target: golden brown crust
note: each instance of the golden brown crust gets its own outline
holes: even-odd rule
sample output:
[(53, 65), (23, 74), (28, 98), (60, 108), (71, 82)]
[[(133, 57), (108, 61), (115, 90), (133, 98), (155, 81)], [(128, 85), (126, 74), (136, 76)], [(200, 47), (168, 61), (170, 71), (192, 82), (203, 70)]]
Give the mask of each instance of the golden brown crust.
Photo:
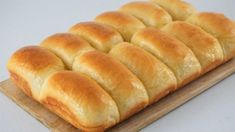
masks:
[(42, 93), (40, 97), (41, 102), (52, 111), (54, 112), (63, 118), (68, 121), (76, 127), (81, 129), (85, 131), (102, 131), (110, 127), (119, 122), (119, 116), (118, 109), (115, 102), (113, 100), (96, 82), (83, 75), (76, 72), (68, 71), (61, 71), (51, 75), (43, 86)]
[(31, 89), (27, 81), (22, 77), (16, 73), (12, 72), (13, 71), (9, 71), (10, 75), (10, 79), (15, 83), (13, 84), (17, 84), (15, 85), (23, 90), (23, 91), (27, 96), (32, 97), (32, 94)]
[(85, 53), (80, 56), (76, 57), (75, 62), (74, 60), (73, 70), (85, 74), (90, 77), (97, 81), (111, 96), (117, 104), (120, 113), (121, 119), (122, 120), (126, 119), (127, 118), (137, 112), (148, 104), (148, 96), (144, 86), (143, 85), (140, 80), (123, 65), (119, 62), (113, 58), (101, 52), (95, 51), (92, 51)]
[(46, 97), (47, 98), (43, 99), (41, 103), (50, 110), (58, 115), (63, 118), (64, 117), (68, 117), (66, 118), (64, 118), (66, 120), (72, 124), (72, 125), (76, 127), (79, 126), (80, 126), (80, 125), (77, 120), (76, 118), (76, 114), (73, 113), (72, 110), (71, 110), (64, 104), (56, 99), (52, 97), (48, 97), (50, 96)]
[(123, 42), (123, 39), (119, 32), (118, 32), (112, 28), (106, 25), (101, 24), (96, 22), (82, 22), (73, 26), (69, 31), (70, 33), (75, 34), (80, 36), (86, 40), (95, 48), (101, 51), (106, 52), (107, 52), (114, 46), (118, 43)]
[[(18, 67), (19, 66), (23, 65), (23, 67), (28, 69), (31, 70), (38, 71), (46, 67), (48, 67), (55, 64), (61, 63), (61, 60), (58, 58), (53, 54), (47, 50), (43, 48), (41, 48), (37, 46), (26, 46), (28, 47), (24, 47), (16, 51), (12, 56), (9, 61), (9, 66), (15, 67), (14, 66), (10, 64), (17, 63), (18, 63)], [(63, 65), (62, 63), (61, 65)]]
[(45, 79), (52, 73), (56, 71), (62, 70), (64, 69), (64, 65), (60, 59), (55, 55), (50, 52), (46, 49), (38, 46), (30, 46), (19, 49), (15, 52), (11, 57), (8, 62), (7, 66), (8, 70), (12, 75), (12, 79), (15, 83), (18, 86), (28, 95), (33, 97), (34, 99), (38, 100), (42, 85)]
[(221, 47), (217, 39), (200, 28), (191, 24), (181, 21), (176, 21), (169, 24), (162, 29), (164, 31), (181, 41), (193, 51), (195, 55), (198, 59), (202, 67), (202, 74), (203, 74), (209, 71), (223, 62), (223, 52)]
[(164, 89), (164, 90), (157, 94), (153, 97), (155, 101), (155, 102), (159, 102), (158, 101), (166, 96), (171, 93), (177, 90), (175, 84), (173, 85), (168, 87)]
[(100, 23), (108, 25), (112, 27), (121, 33), (121, 34), (125, 40), (126, 41), (130, 41), (130, 40), (134, 33), (140, 29), (145, 28), (145, 25), (139, 20), (133, 16), (123, 13), (115, 11), (109, 11), (111, 12), (106, 12), (99, 15), (95, 18), (95, 21)]
[(211, 34), (218, 39), (223, 49), (224, 55), (224, 61), (226, 61), (234, 57), (235, 55), (235, 23), (231, 20), (222, 14), (216, 13), (206, 12), (203, 12), (192, 15), (187, 21), (189, 22), (200, 27), (206, 31)]
[(173, 20), (185, 20), (190, 16), (195, 13), (196, 13), (196, 9), (190, 4), (184, 1), (180, 0), (149, 0), (156, 4), (160, 5), (163, 8), (172, 16)]
[(72, 34), (66, 33), (57, 33), (46, 38), (40, 45), (48, 49), (54, 53), (63, 60), (66, 65), (68, 69), (71, 69), (73, 61), (76, 55), (80, 54), (80, 53), (92, 50), (94, 50), (90, 45), (90, 44), (78, 36)]
[(160, 99), (163, 93), (166, 93), (166, 91), (170, 92), (176, 89), (177, 83), (175, 76), (171, 70), (164, 64), (149, 53), (142, 49), (132, 44), (125, 42), (126, 43), (121, 43), (114, 47), (109, 53), (110, 55), (118, 60), (122, 63), (140, 79), (144, 85), (147, 91), (149, 96), (150, 104), (155, 102)]
[(141, 47), (152, 54), (166, 64), (175, 74), (177, 78), (178, 82), (178, 86), (180, 86), (184, 85), (195, 78), (200, 75), (201, 69), (201, 68), (200, 64), (195, 56), (191, 50), (181, 42), (173, 37), (159, 30), (152, 28), (148, 28), (141, 30), (134, 35), (132, 39), (132, 43), (137, 45)]
[(124, 5), (118, 10), (121, 12), (123, 12), (134, 16), (140, 20), (147, 26), (156, 27), (156, 28), (160, 28), (165, 25), (173, 21), (170, 15), (163, 9), (159, 6), (153, 3), (145, 1), (137, 1), (135, 2), (131, 2)]

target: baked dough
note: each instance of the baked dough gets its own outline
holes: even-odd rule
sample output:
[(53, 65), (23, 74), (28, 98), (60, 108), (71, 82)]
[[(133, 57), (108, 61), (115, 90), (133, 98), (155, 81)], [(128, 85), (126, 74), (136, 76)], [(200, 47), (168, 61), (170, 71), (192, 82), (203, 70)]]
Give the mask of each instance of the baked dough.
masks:
[(44, 105), (52, 111), (54, 112), (64, 119), (72, 123), (75, 127), (83, 129), (85, 131), (103, 131), (108, 128), (119, 122), (119, 113), (116, 104), (107, 92), (106, 92), (93, 80), (79, 73), (70, 71), (62, 71), (54, 73), (50, 76), (43, 86), (41, 93), (40, 100), (42, 103)]
[(130, 71), (123, 65), (119, 62), (113, 58), (106, 54), (98, 51), (90, 51), (76, 57), (73, 66), (73, 70), (85, 74), (99, 83), (101, 87), (105, 89), (111, 96), (117, 104), (120, 114), (120, 119), (123, 120), (129, 117), (135, 113), (139, 111), (148, 105), (149, 101), (149, 97), (148, 96), (145, 88), (141, 81)]
[(184, 44), (183, 43), (164, 32), (154, 28), (146, 28), (137, 32), (133, 37), (131, 42), (136, 45), (144, 49), (152, 54), (167, 65), (174, 73), (178, 81), (178, 88), (186, 84), (199, 76), (201, 72), (201, 66), (198, 60), (190, 49)]
[(99, 50), (107, 53), (112, 47), (121, 42), (123, 42), (123, 39), (119, 32), (118, 32), (112, 28), (112, 27), (95, 22), (82, 22), (75, 25), (71, 28), (70, 28), (69, 32), (76, 35), (80, 36), (86, 40), (95, 48)]
[(72, 67), (73, 61), (76, 56), (81, 53), (93, 50), (95, 50), (95, 49), (91, 47), (89, 43), (81, 38), (82, 37), (77, 36), (67, 33), (58, 33), (53, 35), (52, 35), (47, 38), (41, 42), (41, 46), (46, 48), (57, 55), (57, 56), (61, 58), (66, 65), (68, 69), (71, 69)]
[(160, 28), (169, 23), (172, 22), (172, 19), (170, 15), (163, 9), (159, 6), (153, 3), (145, 1), (137, 1), (135, 2), (131, 2), (124, 5), (118, 10), (121, 12), (126, 13), (134, 16), (140, 20), (147, 26), (158, 28)]
[(158, 5), (159, 5), (163, 8), (172, 16), (173, 20), (181, 20), (181, 21), (185, 20), (190, 16), (193, 14), (195, 14), (197, 12), (195, 8), (190, 4), (184, 1), (180, 0), (149, 0), (152, 2)]
[(218, 40), (208, 33), (199, 27), (193, 25), (182, 21), (176, 21), (169, 24), (162, 29), (164, 31), (173, 36), (184, 43), (187, 46), (191, 49), (199, 61), (202, 67), (202, 74), (203, 74), (211, 70), (219, 65), (223, 62), (223, 51)]
[(46, 49), (38, 46), (28, 46), (22, 48), (18, 50), (12, 55), (7, 64), (8, 72), (9, 70), (11, 80), (20, 88), (21, 88), (24, 93), (38, 101), (39, 101), (39, 96), (44, 82), (50, 74), (65, 69), (65, 67), (62, 61), (55, 55)]
[(96, 21), (103, 24), (108, 25), (112, 27), (118, 31), (123, 37), (125, 41), (130, 41), (134, 33), (140, 29), (142, 29), (146, 27), (142, 22), (133, 16), (132, 16), (128, 14), (123, 13), (115, 11), (109, 11), (111, 12), (106, 12), (99, 15), (95, 18), (95, 22)]
[(188, 22), (189, 22), (200, 27), (206, 31), (211, 34), (218, 39), (222, 47), (224, 54), (224, 61), (228, 61), (229, 60), (235, 56), (235, 23), (231, 20), (222, 14), (216, 13), (206, 12), (203, 12), (192, 15), (187, 21)]
[(177, 85), (177, 81), (175, 76), (173, 72), (164, 64), (152, 55), (146, 51), (132, 44), (125, 42), (123, 42), (114, 47), (109, 53), (111, 56), (118, 60), (122, 63), (140, 79), (143, 83), (147, 91), (149, 96), (150, 104), (152, 104), (176, 89)]

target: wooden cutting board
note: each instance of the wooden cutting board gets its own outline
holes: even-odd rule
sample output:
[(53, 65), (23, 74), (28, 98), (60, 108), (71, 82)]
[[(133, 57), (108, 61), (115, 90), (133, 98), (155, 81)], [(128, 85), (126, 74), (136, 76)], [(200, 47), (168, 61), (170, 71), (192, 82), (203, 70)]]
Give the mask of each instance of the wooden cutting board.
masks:
[[(164, 98), (158, 102), (146, 108), (140, 112), (136, 114), (127, 120), (123, 122), (108, 130), (109, 131), (137, 131), (147, 126), (158, 119), (180, 106), (201, 93), (230, 75), (235, 72), (235, 59), (234, 59), (224, 64), (212, 71), (206, 74), (177, 91)], [(37, 119), (52, 131), (65, 132), (79, 131), (71, 125), (62, 119), (45, 108), (40, 104), (28, 97), (9, 80), (6, 80), (0, 83), (0, 90), (17, 104)]]

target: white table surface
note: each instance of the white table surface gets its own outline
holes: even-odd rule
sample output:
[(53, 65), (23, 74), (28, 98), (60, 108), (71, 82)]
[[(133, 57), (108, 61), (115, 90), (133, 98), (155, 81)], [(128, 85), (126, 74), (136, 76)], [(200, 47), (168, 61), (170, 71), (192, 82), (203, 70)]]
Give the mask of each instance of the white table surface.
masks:
[[(114, 10), (124, 3), (128, 2), (129, 0), (81, 0), (71, 0), (67, 1), (57, 0), (0, 0), (0, 81), (4, 80), (8, 78), (8, 74), (5, 66), (8, 58), (14, 51), (23, 46), (38, 43), (47, 36), (59, 32), (65, 32), (69, 27), (78, 22), (92, 20), (95, 16), (104, 11)], [(179, 108), (170, 113), (166, 116), (155, 122), (141, 131), (145, 132), (152, 132), (156, 131), (161, 132), (223, 132), (235, 132), (235, 75), (233, 75), (223, 81)], [(23, 132), (45, 132), (49, 130), (39, 122), (1, 93), (0, 94), (0, 132), (14, 132), (18, 131)], [(198, 9), (202, 11), (211, 11), (224, 13), (231, 18), (235, 19), (235, 0), (187, 0), (191, 3)]]

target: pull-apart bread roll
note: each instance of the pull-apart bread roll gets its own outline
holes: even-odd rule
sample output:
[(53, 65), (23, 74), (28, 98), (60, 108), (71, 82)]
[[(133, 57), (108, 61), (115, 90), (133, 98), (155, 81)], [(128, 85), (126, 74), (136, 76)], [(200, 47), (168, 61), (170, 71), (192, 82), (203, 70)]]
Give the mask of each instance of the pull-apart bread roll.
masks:
[(160, 28), (165, 25), (173, 21), (170, 15), (166, 11), (156, 4), (149, 2), (139, 1), (137, 2), (131, 2), (122, 6), (119, 10), (121, 12), (123, 12), (134, 16), (140, 20), (147, 26), (156, 27), (156, 28)]
[(61, 71), (55, 73), (50, 76), (43, 86), (42, 92), (41, 93), (40, 100), (45, 106), (58, 115), (72, 124), (76, 127), (81, 129), (85, 131), (102, 131), (112, 126), (117, 123), (118, 123), (119, 119), (119, 113), (116, 104), (107, 92), (102, 89), (96, 82), (83, 75), (76, 72), (68, 71)]
[(185, 44), (193, 51), (195, 55), (198, 59), (202, 67), (202, 74), (207, 72), (211, 70), (223, 62), (223, 51), (217, 39), (199, 27), (193, 25), (182, 21), (176, 21), (169, 24), (162, 29), (164, 31), (174, 36)]
[(104, 53), (97, 51), (90, 51), (76, 57), (73, 66), (73, 70), (85, 74), (93, 79), (99, 83), (101, 87), (105, 89), (111, 96), (117, 104), (119, 111), (120, 115), (120, 119), (123, 120), (127, 118), (147, 106), (149, 102), (149, 99), (146, 91), (145, 88), (140, 80), (130, 71), (122, 64), (118, 61)]
[(13, 54), (8, 62), (7, 67), (10, 74), (11, 79), (18, 87), (22, 89), (24, 93), (31, 97), (32, 97), (37, 100), (39, 100), (39, 96), (44, 82), (49, 75), (57, 71), (62, 70), (65, 68), (63, 62), (55, 55), (46, 49), (41, 47), (35, 46), (27, 46), (29, 47), (25, 47), (18, 50)]
[(225, 16), (221, 14), (215, 13), (204, 12), (193, 15), (187, 21), (200, 27), (206, 31), (211, 34), (218, 39), (222, 47), (224, 54), (224, 61), (226, 61), (234, 57), (235, 55), (235, 23), (231, 20)]
[(70, 68), (71, 70), (73, 61), (76, 56), (77, 55), (87, 51), (96, 50), (90, 46), (90, 44), (78, 36), (67, 33), (57, 33), (57, 34), (50, 36), (44, 40), (41, 44), (41, 46), (46, 48), (53, 52), (59, 57), (63, 60), (69, 70)]
[(129, 42), (130, 41), (132, 37), (135, 32), (146, 27), (142, 22), (133, 16), (131, 15), (119, 12), (114, 11), (112, 12), (107, 12), (103, 13), (95, 18), (95, 22), (96, 21), (100, 23), (108, 25), (112, 27), (121, 33), (121, 34), (125, 40)]
[(82, 22), (73, 26), (69, 31), (70, 33), (81, 36), (83, 38), (89, 42), (93, 47), (101, 51), (106, 52), (107, 52), (114, 46), (118, 43), (123, 42), (123, 39), (119, 32), (118, 32), (114, 29), (113, 28), (106, 25), (95, 22)]
[(201, 69), (200, 63), (199, 62), (191, 50), (184, 44), (178, 40), (168, 34), (161, 31), (157, 29), (151, 28), (147, 28), (139, 31), (134, 35), (132, 39), (132, 43), (137, 45), (141, 47), (152, 54), (166, 64), (174, 73), (178, 81), (178, 87), (182, 86), (191, 81), (200, 75)]
[(195, 13), (196, 13), (196, 9), (190, 4), (184, 1), (180, 0), (149, 0), (156, 4), (162, 7), (163, 8), (172, 16), (173, 20), (185, 20), (190, 16)]
[(150, 104), (155, 102), (165, 96), (170, 92), (175, 90), (177, 85), (177, 81), (173, 72), (164, 64), (149, 53), (146, 51), (132, 44), (125, 42), (119, 44), (112, 49), (109, 54), (120, 61), (122, 63), (138, 77), (143, 83), (147, 91), (149, 96)]

